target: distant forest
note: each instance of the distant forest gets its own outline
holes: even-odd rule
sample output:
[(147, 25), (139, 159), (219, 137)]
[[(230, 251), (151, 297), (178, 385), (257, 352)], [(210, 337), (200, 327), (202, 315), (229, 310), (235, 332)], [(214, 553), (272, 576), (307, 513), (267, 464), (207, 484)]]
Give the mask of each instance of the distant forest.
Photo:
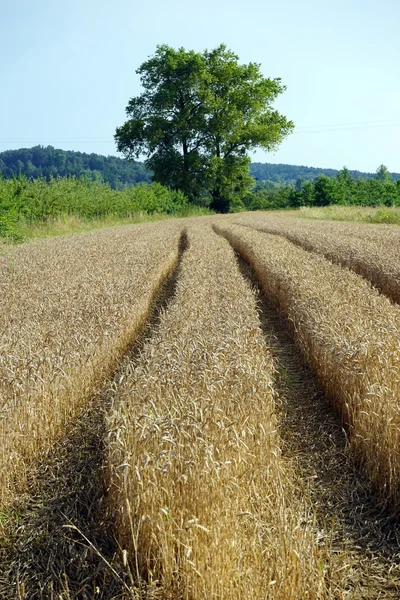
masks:
[(79, 178), (83, 177), (98, 183), (108, 183), (112, 189), (120, 189), (141, 183), (150, 183), (152, 178), (151, 173), (141, 162), (129, 161), (113, 156), (107, 157), (93, 153), (89, 154), (80, 152), (57, 149), (51, 146), (36, 146), (29, 149), (9, 150), (0, 153), (0, 172), (4, 178), (10, 178), (14, 176), (23, 175), (30, 179), (37, 179), (43, 177), (48, 180), (51, 178), (73, 176)]
[[(251, 163), (250, 168), (251, 175), (255, 178), (257, 185), (263, 182), (268, 181), (277, 184), (273, 187), (282, 187), (288, 185), (295, 187), (299, 180), (306, 181), (313, 181), (320, 176), (324, 175), (330, 178), (337, 177), (339, 171), (334, 169), (324, 168), (320, 168), (282, 164), (258, 163)], [(371, 179), (376, 177), (376, 173), (367, 173), (354, 170), (347, 171), (353, 179)], [(400, 173), (392, 173), (392, 182), (400, 179)]]
[[(150, 183), (152, 176), (151, 172), (141, 162), (129, 161), (113, 156), (104, 156), (93, 153), (89, 154), (80, 152), (57, 149), (51, 146), (36, 146), (29, 149), (9, 150), (0, 153), (0, 172), (4, 178), (9, 178), (19, 175), (34, 179), (42, 177), (46, 179), (69, 176), (82, 177), (100, 183), (108, 183), (112, 189), (120, 189), (141, 183)], [(255, 179), (255, 188), (278, 188), (290, 185), (294, 187), (301, 181), (313, 181), (322, 175), (332, 178), (336, 178), (339, 170), (281, 164), (259, 163), (251, 163), (250, 172)], [(373, 179), (377, 174), (357, 171), (349, 171), (350, 176), (355, 179)], [(400, 180), (400, 174), (392, 173), (392, 181)]]

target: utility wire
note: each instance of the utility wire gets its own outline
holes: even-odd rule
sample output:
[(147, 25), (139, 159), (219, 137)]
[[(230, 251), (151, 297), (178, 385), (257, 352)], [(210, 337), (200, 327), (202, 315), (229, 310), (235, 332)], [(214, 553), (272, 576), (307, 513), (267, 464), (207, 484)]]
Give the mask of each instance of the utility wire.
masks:
[[(400, 118), (395, 119), (368, 121), (320, 125), (296, 126), (293, 135), (303, 135), (308, 134), (350, 131), (369, 129), (373, 129), (389, 127), (396, 127), (400, 126)], [(106, 136), (98, 137), (93, 136), (89, 137), (84, 136), (80, 137), (63, 137), (57, 138), (47, 138), (41, 139), (38, 137), (24, 138), (26, 137), (16, 138), (9, 138), (11, 137), (0, 138), (0, 143), (19, 144), (23, 143), (56, 144), (60, 143), (67, 144), (105, 144), (114, 143), (114, 139)]]
[(372, 123), (367, 125), (363, 124), (345, 125), (334, 125), (322, 127), (318, 128), (317, 126), (310, 126), (309, 128), (303, 127), (305, 128), (296, 127), (293, 135), (301, 135), (308, 134), (337, 132), (356, 131), (361, 131), (369, 129), (373, 129), (392, 128), (400, 126), (400, 120), (398, 121), (386, 122), (382, 122)]
[(381, 124), (400, 123), (400, 118), (394, 118), (396, 119), (367, 121), (359, 122), (344, 123), (334, 124), (316, 125), (304, 126), (300, 126), (296, 129), (301, 129), (324, 128), (338, 127), (353, 126), (367, 126), (373, 124)]
[(67, 139), (42, 139), (40, 138), (20, 139), (0, 138), (0, 143), (20, 144), (21, 143), (35, 143), (39, 145), (47, 144), (52, 145), (59, 143), (70, 144), (107, 144), (114, 143), (113, 139), (96, 140), (96, 139), (91, 140), (86, 138), (84, 139)]

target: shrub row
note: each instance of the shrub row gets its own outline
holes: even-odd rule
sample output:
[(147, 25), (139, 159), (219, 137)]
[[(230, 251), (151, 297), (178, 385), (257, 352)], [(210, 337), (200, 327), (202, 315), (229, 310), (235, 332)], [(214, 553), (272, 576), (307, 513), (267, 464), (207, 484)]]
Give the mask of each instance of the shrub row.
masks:
[(73, 215), (86, 219), (102, 218), (107, 216), (124, 217), (132, 217), (141, 212), (149, 214), (159, 213), (183, 215), (187, 209), (187, 200), (182, 192), (170, 190), (158, 183), (142, 184), (116, 191), (107, 184), (95, 182), (83, 178), (69, 177), (50, 178), (49, 182), (44, 178), (30, 180), (23, 176), (11, 179), (0, 179), (0, 236), (13, 237), (17, 240), (20, 236), (19, 227), (20, 222), (32, 224)]

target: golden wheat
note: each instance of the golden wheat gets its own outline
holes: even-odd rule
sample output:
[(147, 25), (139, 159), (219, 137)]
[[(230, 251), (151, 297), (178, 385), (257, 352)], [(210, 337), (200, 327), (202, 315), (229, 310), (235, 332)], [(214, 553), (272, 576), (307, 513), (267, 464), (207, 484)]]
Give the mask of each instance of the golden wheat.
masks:
[(395, 507), (400, 495), (400, 414), (398, 400), (400, 396), (400, 379), (398, 369), (400, 358), (400, 309), (371, 287), (365, 280), (348, 270), (332, 264), (320, 257), (295, 246), (281, 237), (262, 233), (242, 226), (233, 225), (227, 228), (219, 226), (218, 231), (227, 237), (232, 245), (254, 268), (265, 291), (283, 312), (292, 325), (295, 336), (305, 356), (314, 369), (325, 390), (342, 414), (349, 426), (352, 445), (368, 471), (371, 478), (384, 497), (390, 497)]
[(40, 454), (46, 452), (68, 422), (111, 374), (128, 345), (132, 342), (145, 321), (158, 287), (177, 262), (179, 236), (182, 224), (176, 222), (130, 226), (43, 242), (34, 242), (11, 251), (0, 259), (0, 320), (1, 342), (0, 367), (0, 504), (9, 503), (24, 486), (29, 463)]
[(395, 302), (400, 304), (400, 257), (398, 249), (400, 245), (400, 229), (384, 225), (371, 225), (325, 221), (309, 221), (288, 217), (270, 216), (264, 213), (246, 215), (237, 219), (236, 223), (249, 226), (269, 233), (281, 235), (307, 250), (318, 253), (335, 263), (348, 267), (369, 280), (375, 286)]
[(111, 498), (120, 544), (129, 560), (137, 586), (144, 585), (147, 597), (236, 600), (322, 598), (330, 597), (324, 579), (328, 566), (314, 542), (313, 519), (297, 498), (289, 467), (282, 459), (274, 405), (274, 368), (261, 331), (253, 291), (241, 274), (229, 244), (204, 224), (188, 228), (189, 247), (183, 256), (175, 295), (138, 361), (129, 364), (119, 380), (110, 425), (109, 455), (111, 468)]
[[(280, 418), (275, 409), (275, 368), (260, 326), (255, 295), (226, 240), (212, 231), (212, 224), (255, 269), (263, 288), (284, 313), (305, 356), (348, 423), (353, 446), (379, 489), (396, 503), (400, 492), (400, 421), (399, 408), (400, 310), (358, 276), (294, 245), (281, 236), (298, 232), (292, 219), (243, 214), (119, 228), (17, 247), (0, 257), (0, 329), (2, 333), (0, 361), (0, 468), (1, 502), (9, 504), (23, 488), (30, 462), (41, 459), (66, 426), (105, 383), (113, 390), (113, 409), (108, 419), (109, 497), (107, 501), (124, 561), (131, 568), (131, 597), (202, 600), (265, 599), (282, 600), (343, 598), (349, 591), (356, 558), (329, 552), (329, 535), (317, 528), (302, 482), (281, 449)], [(382, 244), (386, 234), (381, 228), (355, 228), (342, 223), (339, 231), (329, 224), (321, 224), (319, 229), (299, 229), (302, 237), (322, 240), (325, 231), (328, 247), (340, 257), (338, 239), (349, 256), (351, 244)], [(148, 318), (160, 286), (179, 264), (176, 290), (141, 352), (119, 369), (112, 385), (109, 379)], [(190, 245), (180, 259), (179, 242), (184, 228)], [(279, 236), (253, 230), (273, 226)], [(394, 241), (398, 234), (392, 231), (387, 238)], [(231, 224), (238, 220), (248, 227)], [(326, 546), (315, 543), (321, 537)]]

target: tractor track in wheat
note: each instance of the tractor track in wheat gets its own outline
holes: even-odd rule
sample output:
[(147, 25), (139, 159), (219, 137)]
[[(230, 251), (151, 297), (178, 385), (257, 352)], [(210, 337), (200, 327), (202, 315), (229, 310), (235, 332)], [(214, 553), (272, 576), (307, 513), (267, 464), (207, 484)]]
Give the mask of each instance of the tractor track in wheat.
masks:
[(148, 319), (131, 347), (121, 361), (113, 377), (101, 392), (97, 393), (90, 404), (66, 430), (62, 438), (56, 442), (50, 455), (32, 469), (29, 488), (6, 515), (5, 532), (0, 548), (0, 598), (7, 600), (76, 600), (114, 600), (133, 597), (130, 586), (131, 577), (115, 539), (114, 524), (110, 518), (106, 500), (108, 483), (107, 470), (107, 416), (115, 397), (114, 390), (127, 363), (134, 364), (140, 355), (144, 346), (152, 337), (158, 326), (161, 314), (166, 310), (174, 295), (179, 275), (181, 260), (187, 246), (187, 236), (184, 230), (179, 241), (179, 257), (175, 268), (169, 273), (157, 292)]
[[(66, 430), (62, 438), (55, 443), (52, 453), (32, 470), (29, 488), (9, 513), (0, 516), (8, 533), (0, 542), (0, 599), (85, 600), (114, 600), (141, 597), (123, 553), (115, 539), (115, 524), (107, 503), (108, 485), (107, 449), (110, 439), (108, 415), (118, 401), (118, 385), (128, 371), (134, 369), (159, 327), (163, 314), (172, 312), (171, 302), (174, 298), (181, 273), (181, 260), (188, 245), (187, 236), (182, 233), (177, 264), (158, 290), (151, 312), (139, 335), (102, 391), (97, 393), (88, 407)], [(293, 468), (298, 494), (310, 504), (310, 514), (315, 513), (315, 536), (319, 545), (335, 558), (335, 589), (332, 596), (340, 600), (398, 599), (400, 595), (400, 526), (387, 507), (372, 494), (370, 482), (357, 466), (339, 417), (320, 390), (313, 373), (304, 362), (295, 344), (288, 324), (262, 292), (253, 269), (240, 257), (236, 256), (243, 279), (255, 290), (259, 317), (267, 347), (273, 358), (276, 370), (274, 385), (284, 457)], [(339, 572), (343, 585), (337, 585)]]
[(300, 232), (291, 231), (264, 223), (260, 225), (238, 221), (240, 226), (262, 232), (266, 234), (275, 235), (287, 240), (295, 246), (315, 255), (323, 256), (329, 262), (349, 269), (367, 281), (380, 292), (396, 304), (400, 304), (398, 264), (397, 253), (389, 259), (386, 244), (392, 249), (397, 247), (396, 239), (385, 241), (385, 245), (382, 249), (382, 239), (380, 245), (375, 241), (358, 239), (355, 232), (353, 236), (345, 235), (340, 230), (336, 231), (336, 236), (328, 235), (324, 231), (324, 236), (321, 236), (321, 231), (313, 232), (308, 236), (299, 226)]
[(337, 414), (319, 388), (312, 370), (305, 364), (296, 346), (287, 323), (273, 306), (260, 288), (253, 269), (238, 254), (237, 258), (243, 276), (249, 281), (257, 293), (259, 315), (266, 342), (275, 362), (277, 373), (275, 385), (278, 393), (277, 408), (281, 415), (280, 428), (285, 456), (294, 463), (299, 490), (308, 497), (316, 516), (316, 534), (320, 542), (331, 546), (331, 552), (337, 555), (342, 562), (343, 584), (340, 598), (353, 600), (398, 599), (400, 595), (400, 552), (399, 523), (373, 494), (368, 480), (358, 468), (349, 448), (345, 431)]

